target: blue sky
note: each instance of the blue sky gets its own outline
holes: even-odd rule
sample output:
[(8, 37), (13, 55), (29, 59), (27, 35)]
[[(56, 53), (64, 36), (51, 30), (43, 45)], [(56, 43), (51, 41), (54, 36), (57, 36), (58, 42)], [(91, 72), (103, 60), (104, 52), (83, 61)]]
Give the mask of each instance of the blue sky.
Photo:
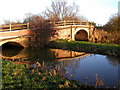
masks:
[[(50, 6), (52, 0), (0, 0), (0, 24), (2, 24), (4, 20), (16, 21), (17, 20), (23, 20), (24, 17), (25, 19), (25, 14), (28, 13), (38, 14), (45, 10), (45, 9), (47, 9), (45, 8)], [(71, 3), (72, 1), (76, 3), (80, 8), (80, 12), (79, 14), (84, 16), (90, 21), (91, 21), (95, 22), (99, 24), (103, 24), (107, 23), (107, 22), (112, 14), (117, 13), (118, 11), (118, 3), (120, 0), (65, 0), (69, 2), (67, 3)]]

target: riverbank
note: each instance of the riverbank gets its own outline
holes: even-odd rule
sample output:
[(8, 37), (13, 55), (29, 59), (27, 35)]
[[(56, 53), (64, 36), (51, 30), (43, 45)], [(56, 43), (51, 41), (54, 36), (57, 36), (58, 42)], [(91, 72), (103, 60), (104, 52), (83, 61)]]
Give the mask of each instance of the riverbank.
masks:
[(38, 61), (36, 64), (29, 65), (31, 64), (15, 64), (14, 62), (2, 60), (2, 89), (7, 89), (11, 88), (16, 89), (26, 89), (24, 88), (28, 89), (31, 88), (29, 89), (45, 88), (43, 89), (48, 88), (46, 89), (51, 88), (85, 88), (89, 89), (94, 88), (89, 86), (88, 86), (72, 80), (66, 79), (63, 75), (59, 73), (59, 69), (61, 69), (57, 67), (56, 69), (51, 69), (50, 71), (49, 67), (48, 69), (44, 62), (40, 64)]
[(62, 40), (57, 40), (49, 42), (48, 47), (52, 48), (56, 48), (68, 50), (71, 50), (83, 52), (91, 53), (107, 55), (120, 56), (120, 45), (110, 44), (104, 44), (96, 43), (81, 41), (76, 41)]

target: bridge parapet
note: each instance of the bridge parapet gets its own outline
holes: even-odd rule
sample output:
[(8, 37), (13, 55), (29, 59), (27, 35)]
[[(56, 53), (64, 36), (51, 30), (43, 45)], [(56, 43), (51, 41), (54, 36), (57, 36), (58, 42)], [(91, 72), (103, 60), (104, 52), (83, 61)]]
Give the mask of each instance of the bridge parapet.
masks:
[(19, 30), (29, 29), (29, 23), (25, 23), (27, 24), (14, 24), (2, 25), (0, 27), (0, 32), (12, 31)]
[[(92, 34), (94, 28), (94, 24), (89, 22), (72, 21), (59, 21), (57, 22), (49, 22), (51, 27), (54, 32), (55, 30), (55, 34), (52, 38), (51, 36), (51, 40), (60, 39), (64, 39), (79, 40), (88, 40), (89, 38)], [(23, 42), (26, 42), (28, 43), (29, 41), (27, 42), (28, 38), (25, 37), (28, 36), (29, 38), (30, 34), (30, 31), (28, 30), (33, 30), (37, 28), (35, 28), (33, 29), (29, 23), (25, 24), (16, 24), (4, 25), (0, 26), (0, 40), (2, 40), (1, 45), (8, 42), (12, 41), (12, 42), (17, 40), (20, 43), (22, 44), (20, 45), (27, 46), (26, 43)], [(45, 27), (41, 27), (42, 30)], [(19, 38), (20, 39), (15, 39), (15, 38)], [(43, 24), (42, 26), (44, 26)], [(46, 31), (45, 29), (44, 31)], [(24, 37), (26, 38), (23, 38)], [(85, 38), (82, 38), (83, 37)]]
[(54, 26), (61, 26), (74, 25), (78, 25), (81, 26), (79, 25), (84, 26), (94, 26), (94, 24), (90, 22), (84, 22), (71, 20), (69, 21), (60, 21), (48, 22)]
[[(77, 26), (90, 27), (94, 27), (94, 24), (91, 22), (82, 22), (84, 21), (80, 22), (82, 21), (68, 20), (70, 21), (61, 21), (47, 22), (47, 21), (43, 23), (40, 24), (50, 23), (48, 24), (52, 27), (66, 26)], [(28, 23), (24, 24), (15, 24), (1, 25), (0, 28), (0, 32), (12, 31), (17, 30), (31, 29), (33, 28), (32, 25), (31, 25)], [(43, 26), (45, 25), (40, 25)], [(41, 26), (41, 28), (42, 28), (42, 27)]]

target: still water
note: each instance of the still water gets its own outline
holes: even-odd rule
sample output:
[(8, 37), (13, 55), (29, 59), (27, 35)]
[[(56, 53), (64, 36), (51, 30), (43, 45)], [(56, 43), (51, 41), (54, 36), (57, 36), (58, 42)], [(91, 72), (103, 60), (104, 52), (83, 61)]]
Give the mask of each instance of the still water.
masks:
[(16, 63), (23, 64), (33, 63), (39, 61), (37, 62), (41, 62), (50, 63), (48, 64), (52, 67), (57, 65), (57, 66), (59, 65), (62, 69), (61, 68), (61, 73), (64, 73), (65, 77), (71, 79), (90, 85), (95, 85), (96, 79), (97, 78), (99, 78), (102, 82), (103, 83), (102, 87), (119, 87), (120, 83), (120, 57), (109, 56), (105, 55), (93, 54), (87, 54), (89, 53), (71, 51), (58, 49), (43, 49), (37, 50), (29, 49), (23, 48), (25, 49), (19, 48), (9, 48), (11, 47), (3, 49), (1, 54), (2, 58), (9, 59), (7, 60), (12, 60)]

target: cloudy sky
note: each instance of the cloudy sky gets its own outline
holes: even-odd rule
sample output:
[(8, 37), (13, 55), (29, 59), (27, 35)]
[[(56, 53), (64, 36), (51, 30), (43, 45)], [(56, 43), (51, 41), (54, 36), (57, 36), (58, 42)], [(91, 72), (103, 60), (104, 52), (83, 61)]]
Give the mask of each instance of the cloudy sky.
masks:
[[(50, 6), (52, 0), (0, 0), (0, 24), (2, 24), (4, 20), (16, 21), (17, 20), (23, 20), (24, 17), (25, 19), (25, 14), (29, 13), (38, 14), (45, 10), (45, 9), (47, 9), (45, 8)], [(95, 22), (99, 24), (103, 24), (107, 23), (107, 22), (109, 19), (112, 14), (113, 16), (113, 14), (118, 12), (118, 3), (120, 0), (66, 0), (69, 2), (67, 3), (75, 2), (80, 8), (80, 15), (82, 15), (88, 19), (90, 21), (91, 21)]]

